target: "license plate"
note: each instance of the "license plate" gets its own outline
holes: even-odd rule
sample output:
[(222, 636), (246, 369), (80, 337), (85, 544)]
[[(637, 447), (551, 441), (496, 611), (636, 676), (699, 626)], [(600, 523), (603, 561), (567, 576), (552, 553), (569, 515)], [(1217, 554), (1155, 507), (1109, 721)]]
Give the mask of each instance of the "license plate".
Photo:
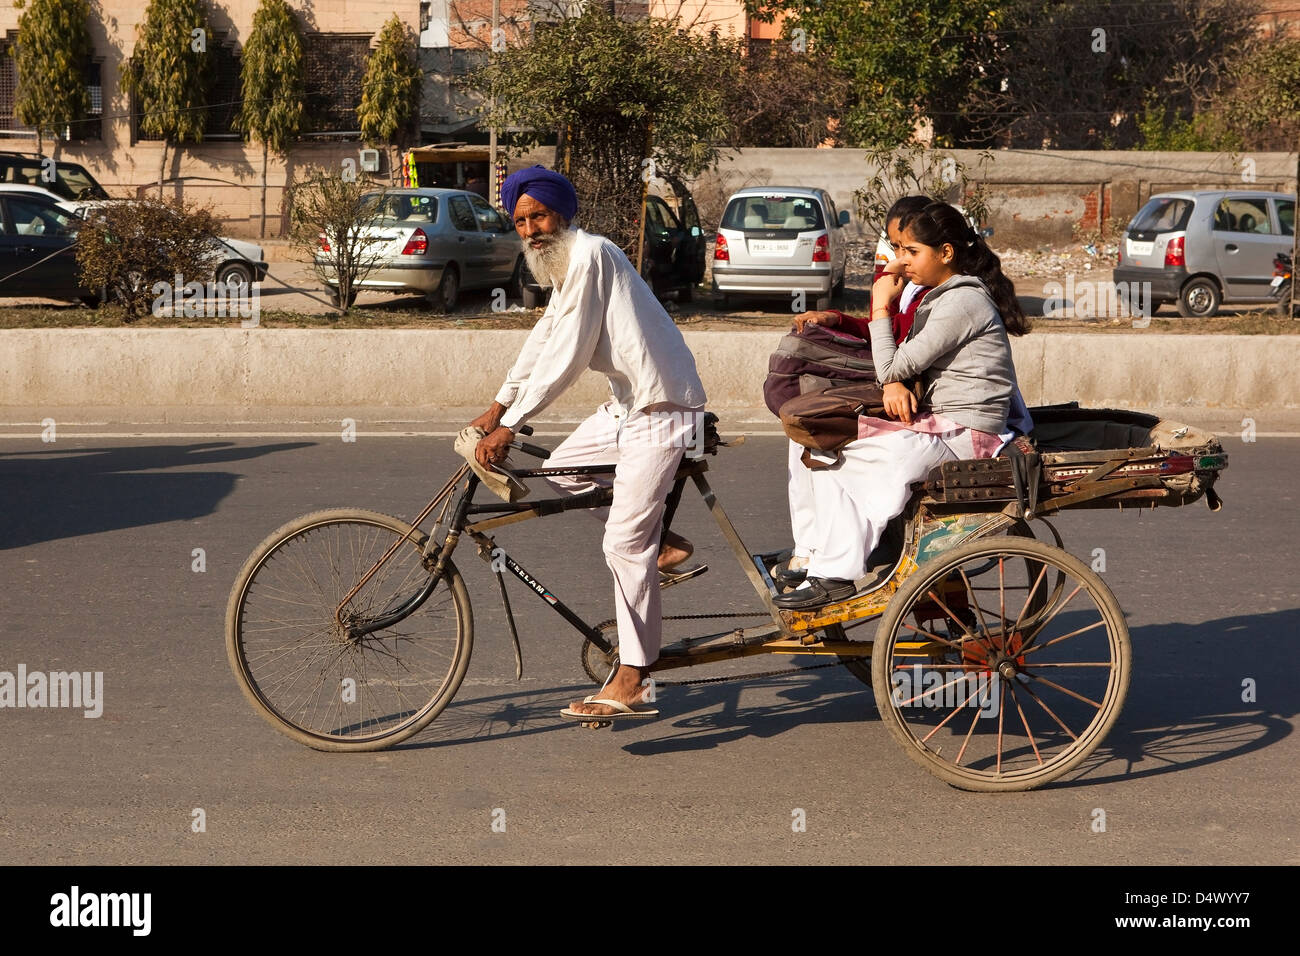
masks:
[(1152, 254), (1154, 250), (1154, 242), (1150, 241), (1144, 242), (1130, 240), (1127, 240), (1127, 253), (1131, 256), (1147, 256)]
[(1284, 280), (1283, 276), (1278, 275), (1273, 277), (1271, 282), (1270, 287), (1275, 289), (1280, 287)]
[(751, 240), (749, 243), (749, 251), (754, 254), (759, 255), (781, 255), (788, 254), (792, 248), (792, 243), (788, 241), (773, 241)]

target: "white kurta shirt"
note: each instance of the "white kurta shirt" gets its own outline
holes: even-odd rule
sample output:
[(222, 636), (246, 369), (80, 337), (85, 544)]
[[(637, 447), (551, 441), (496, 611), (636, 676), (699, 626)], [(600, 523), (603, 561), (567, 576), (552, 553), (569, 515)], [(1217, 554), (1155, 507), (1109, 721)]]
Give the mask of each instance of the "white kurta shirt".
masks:
[(495, 400), (508, 407), (500, 423), (514, 430), (554, 402), (587, 368), (606, 374), (616, 404), (629, 413), (656, 403), (669, 402), (689, 408), (703, 407), (706, 396), (693, 357), (681, 333), (623, 252), (608, 239), (577, 229), (566, 276), (552, 294), (549, 305), (527, 339)]

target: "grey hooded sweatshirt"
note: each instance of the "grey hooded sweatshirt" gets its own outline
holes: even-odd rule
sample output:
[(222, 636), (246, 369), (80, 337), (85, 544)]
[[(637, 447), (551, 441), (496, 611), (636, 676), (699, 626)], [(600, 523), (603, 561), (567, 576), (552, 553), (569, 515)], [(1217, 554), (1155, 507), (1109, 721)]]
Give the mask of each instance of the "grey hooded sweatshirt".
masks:
[(975, 276), (957, 275), (928, 292), (920, 305), (911, 331), (902, 345), (895, 343), (888, 318), (869, 322), (876, 373), (881, 383), (900, 382), (920, 375), (924, 387), (923, 408), (961, 425), (993, 434), (1005, 432), (1010, 399), (1017, 384), (1008, 336), (997, 308), (985, 284)]

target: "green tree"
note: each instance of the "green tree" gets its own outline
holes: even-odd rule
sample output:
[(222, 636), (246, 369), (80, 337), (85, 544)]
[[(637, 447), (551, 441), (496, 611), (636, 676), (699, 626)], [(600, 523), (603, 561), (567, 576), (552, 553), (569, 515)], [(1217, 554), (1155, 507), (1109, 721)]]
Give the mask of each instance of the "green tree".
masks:
[(266, 236), (266, 210), (268, 153), (272, 150), (282, 157), (286, 155), (299, 134), (303, 118), (303, 50), (296, 17), (285, 0), (262, 0), (254, 16), (241, 61), (242, 104), (234, 125), (262, 144), (261, 236)]
[(1260, 5), (1254, 0), (1170, 0), (1153, 13), (1152, 5), (1123, 0), (1005, 0), (999, 60), (968, 109), (979, 129), (999, 145), (1032, 149), (1185, 148), (1192, 143), (1219, 149), (1231, 141), (1230, 131), (1211, 121), (1212, 104), (1236, 64), (1247, 58), (1257, 41), (1256, 18)]
[(138, 25), (136, 43), (128, 69), (122, 74), (127, 87), (135, 98), (142, 132), (161, 137), (163, 144), (159, 165), (158, 194), (161, 198), (168, 148), (187, 142), (201, 143), (206, 123), (206, 98), (210, 86), (211, 66), (207, 51), (209, 28), (202, 0), (150, 0), (143, 21)]
[(1248, 58), (1241, 60), (1233, 75), (1233, 87), (1222, 100), (1225, 122), (1243, 131), (1246, 138), (1245, 148), (1284, 151), (1295, 150), (1300, 139), (1300, 37), (1280, 37), (1262, 45)]
[[(368, 58), (362, 85), (362, 99), (357, 111), (362, 137), (370, 144), (387, 148), (395, 154), (395, 147), (404, 145), (410, 141), (418, 108), (422, 75), (417, 63), (415, 41), (410, 29), (395, 15), (384, 24), (377, 45)], [(390, 158), (390, 172), (395, 174), (398, 164)]]
[(487, 65), (469, 76), (469, 87), (491, 103), (486, 122), (500, 129), (514, 129), (512, 148), (524, 151), (559, 133), (555, 166), (573, 179), (583, 205), (583, 226), (605, 235), (628, 251), (640, 238), (641, 196), (646, 180), (658, 175), (680, 192), (684, 181), (717, 164), (719, 146), (732, 132), (727, 90), (738, 74), (734, 44), (715, 35), (701, 36), (684, 31), (677, 20), (621, 20), (592, 4), (580, 15), (537, 29), (526, 44), (492, 54)]
[(845, 100), (839, 135), (848, 146), (892, 148), (911, 139), (919, 126), (932, 125), (935, 145), (950, 146), (968, 145), (970, 137), (961, 106), (981, 82), (996, 54), (996, 38), (1003, 4), (997, 0), (805, 0), (746, 0), (747, 11), (759, 21), (771, 22), (783, 14), (783, 42), (824, 58), (832, 68), (850, 78), (852, 91)]
[(87, 0), (15, 0), (14, 6), (24, 10), (19, 18), (15, 60), (20, 82), (14, 105), (16, 118), (36, 131), (39, 154), (43, 155), (43, 143), (46, 135), (54, 139), (56, 148), (66, 129), (89, 113), (91, 102), (86, 80), (86, 68), (92, 56), (92, 44), (88, 28), (90, 9)]

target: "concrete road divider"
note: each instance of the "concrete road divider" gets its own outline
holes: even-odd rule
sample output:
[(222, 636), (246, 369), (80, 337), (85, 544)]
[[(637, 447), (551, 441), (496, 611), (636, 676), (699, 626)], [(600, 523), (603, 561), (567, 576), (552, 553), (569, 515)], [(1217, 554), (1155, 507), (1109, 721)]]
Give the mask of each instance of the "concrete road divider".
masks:
[[(527, 331), (196, 329), (0, 329), (0, 419), (9, 424), (37, 423), (49, 416), (61, 422), (180, 423), (379, 421), (458, 421), (478, 413), (490, 402), (527, 335)], [(1012, 343), (1022, 390), (1030, 405), (1075, 400), (1091, 406), (1188, 409), (1244, 409), (1262, 412), (1300, 409), (1300, 335), (1270, 336), (1165, 335), (1137, 332), (1126, 334), (1031, 334)], [(713, 408), (732, 422), (773, 422), (761, 399), (768, 358), (782, 332), (769, 328), (761, 331), (686, 331)], [(609, 395), (603, 377), (588, 372), (542, 420), (567, 421), (582, 417)]]

